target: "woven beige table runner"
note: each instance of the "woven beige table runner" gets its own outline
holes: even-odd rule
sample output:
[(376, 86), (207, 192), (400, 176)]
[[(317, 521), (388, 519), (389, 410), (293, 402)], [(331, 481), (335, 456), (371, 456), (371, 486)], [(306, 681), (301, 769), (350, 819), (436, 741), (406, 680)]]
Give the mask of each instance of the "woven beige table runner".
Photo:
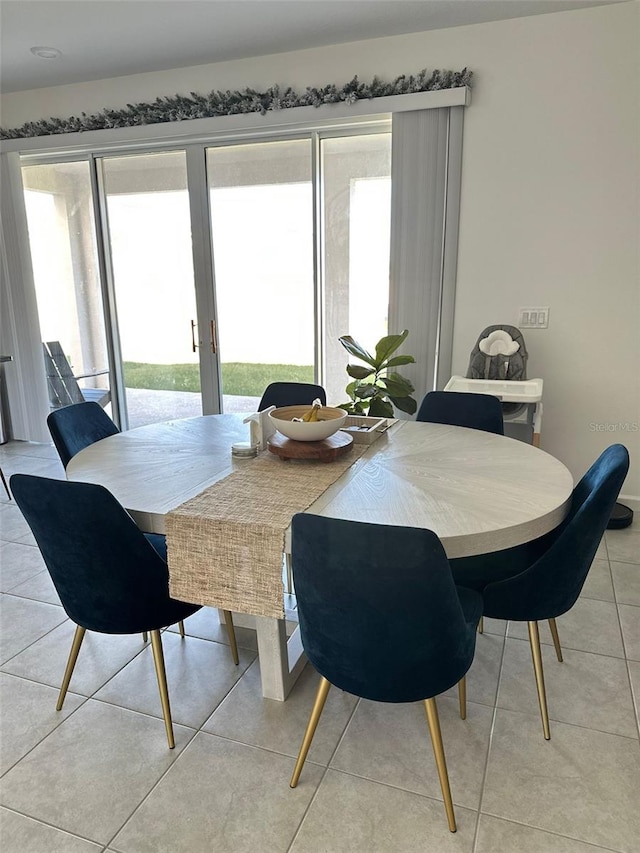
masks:
[(305, 510), (367, 450), (367, 446), (355, 444), (348, 453), (333, 462), (282, 461), (266, 451), (257, 458), (238, 462), (239, 469), (166, 515), (166, 530), (171, 596), (182, 600), (250, 614), (279, 618), (284, 617), (283, 600), (282, 565), (285, 534), (295, 513)]

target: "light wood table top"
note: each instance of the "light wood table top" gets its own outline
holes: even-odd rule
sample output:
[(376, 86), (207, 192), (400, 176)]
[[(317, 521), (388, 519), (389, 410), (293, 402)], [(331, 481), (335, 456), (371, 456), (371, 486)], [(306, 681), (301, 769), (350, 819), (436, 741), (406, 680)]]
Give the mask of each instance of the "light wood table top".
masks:
[(130, 513), (144, 532), (165, 533), (164, 517), (169, 511), (252, 460), (231, 458), (232, 443), (249, 440), (249, 425), (241, 423), (244, 416), (230, 414), (198, 417), (144, 426), (108, 437), (84, 449), (71, 459), (66, 470), (67, 479), (101, 484), (107, 488)]
[[(571, 474), (562, 463), (540, 450), (524, 443), (485, 432), (435, 424), (400, 421), (370, 447), (354, 465), (310, 507), (307, 511), (357, 521), (429, 528), (439, 535), (449, 558), (494, 551), (535, 539), (557, 526), (565, 516), (573, 486)], [(213, 415), (149, 425), (103, 439), (79, 452), (67, 466), (67, 479), (100, 483), (110, 490), (146, 532), (164, 532), (164, 514), (240, 467), (252, 464), (250, 459), (232, 459), (230, 449), (234, 442), (248, 439), (248, 427), (239, 415)]]
[(430, 423), (400, 422), (398, 431), (392, 430), (374, 444), (369, 452), (319, 499), (308, 511), (323, 515), (364, 522), (428, 528), (438, 533), (449, 559), (496, 551), (530, 541), (555, 528), (567, 514), (574, 481), (567, 468), (555, 458), (532, 445), (482, 431)]

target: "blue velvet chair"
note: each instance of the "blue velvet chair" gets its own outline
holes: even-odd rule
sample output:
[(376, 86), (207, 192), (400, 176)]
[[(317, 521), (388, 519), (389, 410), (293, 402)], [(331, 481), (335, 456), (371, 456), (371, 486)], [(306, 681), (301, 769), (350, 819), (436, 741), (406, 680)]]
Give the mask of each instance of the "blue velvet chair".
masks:
[(416, 417), (417, 421), (452, 425), (482, 430), (500, 435), (504, 435), (502, 405), (498, 398), (492, 395), (461, 392), (437, 391), (431, 391), (425, 396), (421, 404)]
[(15, 474), (9, 479), (14, 497), (33, 533), (66, 613), (77, 626), (56, 707), (61, 710), (86, 630), (109, 634), (128, 634), (150, 632), (156, 672), (169, 747), (175, 747), (160, 630), (186, 618), (200, 609), (200, 605), (186, 603), (170, 598), (164, 537), (144, 535), (109, 491), (98, 485)]
[(455, 587), (445, 553), (437, 536), (429, 530), (352, 522), (299, 513), (292, 520), (292, 554), (302, 643), (309, 660), (320, 674), (320, 684), (290, 784), (296, 786), (331, 684), (362, 698), (393, 703), (424, 701), (450, 831), (456, 831), (456, 827), (435, 697), (457, 683), (460, 688), (460, 715), (465, 718), (465, 675), (473, 660), (477, 622), (481, 614), (482, 600), (477, 592)]
[(271, 406), (282, 407), (292, 405), (312, 404), (315, 399), (319, 398), (324, 406), (326, 403), (326, 393), (322, 386), (309, 383), (283, 382), (277, 382), (269, 384), (263, 394), (257, 410), (262, 411)]
[(47, 425), (65, 470), (71, 458), (81, 450), (97, 441), (120, 432), (118, 428), (98, 403), (93, 401), (73, 404), (56, 410), (47, 416)]
[(463, 583), (482, 591), (484, 615), (498, 619), (527, 622), (545, 740), (551, 738), (538, 627), (539, 620), (549, 620), (558, 659), (562, 660), (555, 619), (570, 610), (579, 596), (629, 467), (629, 456), (625, 447), (617, 443), (606, 449), (586, 473), (574, 489), (569, 513), (559, 528), (526, 548), (502, 552), (496, 557), (490, 554), (468, 560), (451, 561), (452, 570), (456, 583)]

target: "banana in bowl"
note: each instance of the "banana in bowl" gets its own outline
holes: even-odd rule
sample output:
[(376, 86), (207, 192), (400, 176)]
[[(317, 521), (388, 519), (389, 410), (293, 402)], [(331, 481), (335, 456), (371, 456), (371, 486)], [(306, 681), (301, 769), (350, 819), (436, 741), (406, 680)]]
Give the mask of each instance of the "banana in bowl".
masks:
[[(332, 435), (342, 427), (348, 415), (344, 410), (327, 406), (313, 407), (308, 404), (277, 408), (268, 414), (274, 427), (281, 433), (291, 439), (299, 441), (320, 441)], [(316, 419), (304, 420), (305, 414)], [(308, 413), (315, 407), (315, 413), (312, 417)]]

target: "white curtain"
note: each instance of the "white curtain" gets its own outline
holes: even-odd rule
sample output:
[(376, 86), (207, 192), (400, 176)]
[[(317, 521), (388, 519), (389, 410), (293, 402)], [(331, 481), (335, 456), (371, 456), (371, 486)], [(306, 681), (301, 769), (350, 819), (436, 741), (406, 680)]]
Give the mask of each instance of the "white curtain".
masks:
[(462, 145), (463, 107), (448, 107), (392, 114), (392, 174), (389, 334), (408, 329), (409, 335), (400, 353), (413, 354), (417, 363), (401, 368), (400, 372), (414, 384), (418, 405), (427, 391), (443, 387), (450, 378), (457, 249)]
[(3, 367), (9, 405), (9, 426), (11, 437), (18, 440), (51, 441), (46, 426), (46, 417), (49, 411), (46, 381), (43, 366), (43, 355), (29, 247), (19, 155), (13, 152), (0, 154), (0, 246), (2, 259), (0, 289), (0, 347), (1, 355), (12, 355), (14, 360)]

